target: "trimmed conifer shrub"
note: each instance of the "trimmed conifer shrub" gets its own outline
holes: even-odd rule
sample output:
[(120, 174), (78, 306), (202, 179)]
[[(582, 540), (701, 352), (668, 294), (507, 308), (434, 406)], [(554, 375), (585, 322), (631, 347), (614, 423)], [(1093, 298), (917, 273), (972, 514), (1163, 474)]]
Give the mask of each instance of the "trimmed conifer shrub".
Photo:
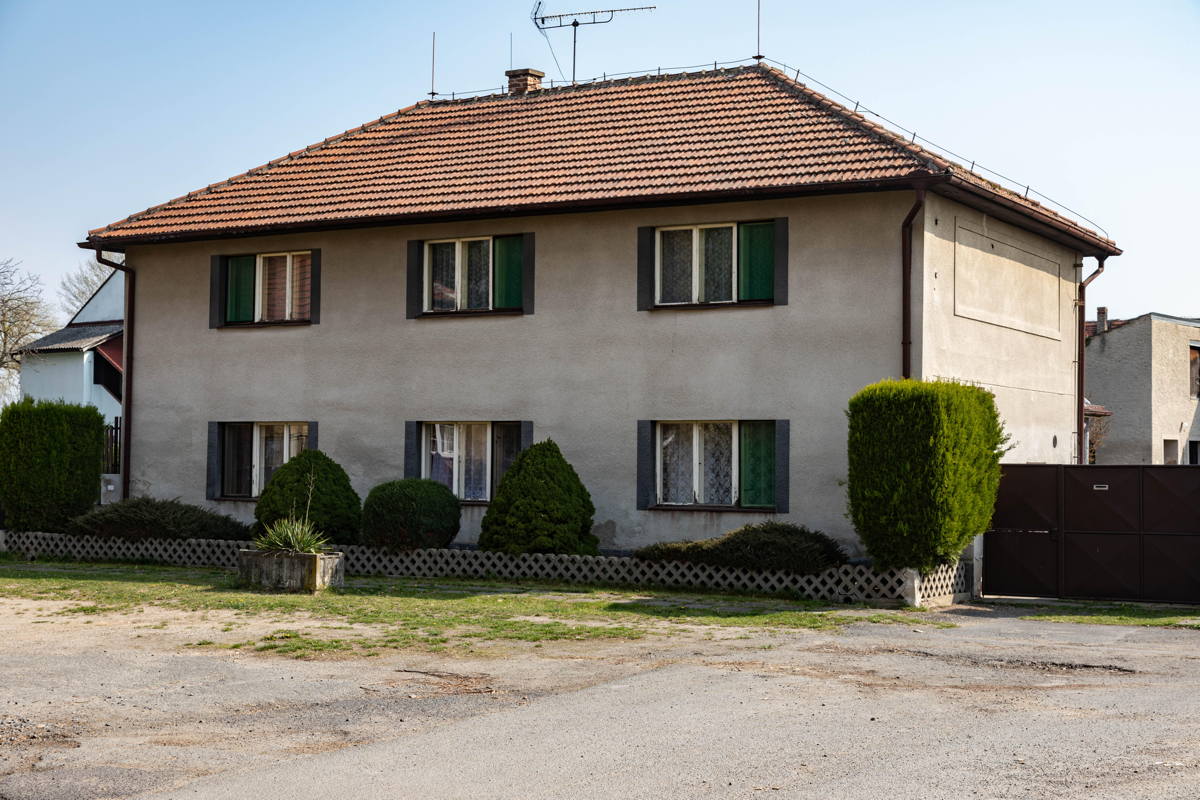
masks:
[(0, 503), (3, 507), (6, 526), (14, 530), (62, 532), (69, 520), (90, 510), (98, 502), (104, 443), (104, 418), (94, 406), (27, 398), (0, 410)]
[(1000, 478), (1000, 462), (1008, 442), (991, 393), (983, 388), (945, 381), (886, 380), (864, 388), (849, 401), (848, 476), (849, 513), (855, 528), (877, 568), (913, 568), (926, 572), (957, 559), (974, 537), (986, 530), (992, 516)]
[(461, 506), (459, 499), (443, 484), (428, 479), (405, 479), (383, 483), (373, 488), (368, 494), (362, 508), (362, 540), (364, 544), (396, 550), (407, 550), (425, 548), (444, 548), (452, 542), (460, 528)]
[(77, 535), (119, 538), (132, 540), (157, 538), (174, 539), (201, 539), (246, 540), (250, 539), (250, 527), (231, 517), (174, 499), (162, 500), (144, 497), (137, 497), (102, 506), (70, 521), (66, 532)]
[(520, 453), (506, 472), (482, 521), (479, 545), (481, 549), (515, 554), (526, 553), (548, 553), (594, 555), (598, 552), (598, 538), (591, 532), (594, 510), (590, 495), (574, 469), (566, 460), (555, 442), (548, 440), (531, 446)]
[(846, 563), (847, 557), (841, 546), (825, 533), (790, 523), (770, 520), (760, 523), (747, 525), (718, 537), (696, 541), (659, 542), (637, 550), (634, 555), (638, 558), (653, 561), (679, 561), (759, 571), (774, 570), (803, 574), (813, 574)]
[(277, 520), (289, 517), (310, 519), (316, 529), (336, 543), (347, 544), (358, 542), (361, 517), (361, 500), (352, 487), (348, 475), (342, 467), (320, 450), (307, 450), (292, 458), (276, 470), (264, 488), (255, 508), (255, 518), (262, 528)]

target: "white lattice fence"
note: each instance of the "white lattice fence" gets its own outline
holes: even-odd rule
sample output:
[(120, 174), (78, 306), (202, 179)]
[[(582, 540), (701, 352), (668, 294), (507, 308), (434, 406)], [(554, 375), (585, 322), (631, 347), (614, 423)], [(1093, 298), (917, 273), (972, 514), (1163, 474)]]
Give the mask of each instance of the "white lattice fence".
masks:
[(950, 565), (942, 565), (927, 575), (920, 576), (917, 586), (918, 592), (917, 605), (942, 605), (969, 599), (973, 589), (973, 564), (971, 560), (961, 559)]
[[(845, 565), (812, 576), (775, 571), (755, 571), (680, 562), (651, 562), (629, 557), (559, 555), (547, 554), (511, 555), (473, 550), (439, 549), (393, 552), (357, 545), (336, 548), (345, 553), (347, 574), (407, 577), (446, 577), (539, 580), (586, 584), (612, 584), (795, 594), (816, 599), (838, 602), (862, 600), (928, 602), (970, 587), (969, 565), (965, 575), (961, 566), (942, 568), (914, 585), (915, 576), (909, 571), (895, 570), (880, 573), (862, 565)], [(32, 558), (62, 557), (86, 560), (131, 560), (188, 566), (236, 567), (238, 550), (251, 545), (240, 541), (147, 539), (135, 541), (45, 533), (0, 531), (0, 551), (18, 552)]]

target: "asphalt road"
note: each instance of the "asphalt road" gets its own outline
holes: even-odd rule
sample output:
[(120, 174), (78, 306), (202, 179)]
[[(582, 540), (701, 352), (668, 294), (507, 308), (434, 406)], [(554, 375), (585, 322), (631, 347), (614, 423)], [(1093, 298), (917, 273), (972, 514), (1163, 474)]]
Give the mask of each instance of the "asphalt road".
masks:
[(400, 738), (281, 761), (271, 766), (207, 778), (147, 797), (276, 800), (301, 797), (450, 799), (499, 798), (924, 798), (1200, 798), (1200, 632), (1034, 623), (997, 611), (965, 612), (955, 617), (962, 627), (941, 632), (862, 624), (835, 635), (801, 633), (752, 654), (698, 645), (632, 673), (420, 729)]

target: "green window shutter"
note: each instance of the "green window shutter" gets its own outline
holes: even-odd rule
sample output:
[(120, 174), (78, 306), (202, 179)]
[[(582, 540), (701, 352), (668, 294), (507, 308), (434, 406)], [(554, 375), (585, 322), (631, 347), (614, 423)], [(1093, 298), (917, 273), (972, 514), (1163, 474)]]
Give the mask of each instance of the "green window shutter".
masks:
[(775, 447), (775, 421), (744, 421), (739, 424), (740, 437), (739, 448), (739, 488), (740, 506), (772, 509), (775, 505), (776, 468)]
[(739, 300), (772, 300), (774, 292), (774, 256), (775, 222), (742, 223), (738, 227), (739, 242), (738, 240)]
[(523, 304), (523, 286), (522, 275), (524, 266), (523, 257), (523, 235), (518, 235), (494, 237), (493, 241), (494, 285), (493, 307), (497, 309), (520, 309)]
[(252, 322), (254, 313), (256, 260), (255, 256), (235, 256), (228, 259), (227, 293), (226, 304), (226, 322)]

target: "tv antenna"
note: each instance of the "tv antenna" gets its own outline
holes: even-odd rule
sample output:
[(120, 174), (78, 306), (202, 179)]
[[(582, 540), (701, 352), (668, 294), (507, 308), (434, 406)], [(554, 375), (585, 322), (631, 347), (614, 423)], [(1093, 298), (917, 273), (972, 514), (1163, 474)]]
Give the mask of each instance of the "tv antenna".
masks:
[(576, 57), (578, 28), (582, 25), (611, 23), (616, 13), (654, 10), (657, 6), (637, 7), (586, 11), (552, 15), (540, 14), (543, 4), (540, 0), (534, 6), (531, 17), (536, 27), (543, 32), (549, 29), (572, 27), (572, 83), (576, 82)]

